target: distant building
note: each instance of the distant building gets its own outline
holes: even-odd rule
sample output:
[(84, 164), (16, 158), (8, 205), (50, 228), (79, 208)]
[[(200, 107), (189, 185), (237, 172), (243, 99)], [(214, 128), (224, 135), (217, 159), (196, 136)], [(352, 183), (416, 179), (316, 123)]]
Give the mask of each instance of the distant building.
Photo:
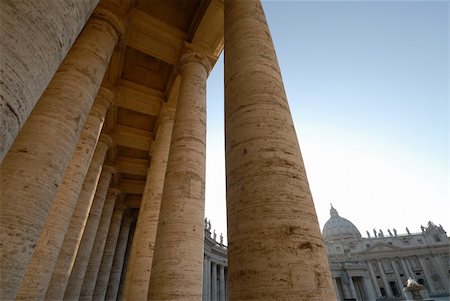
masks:
[(357, 228), (348, 220), (340, 216), (335, 208), (331, 207), (330, 213), (331, 217), (324, 226), (323, 235), (326, 246), (329, 263), (338, 300), (397, 300), (403, 298), (402, 289), (406, 284), (409, 277), (416, 279), (418, 283), (424, 285), (427, 289), (430, 297), (449, 296), (449, 239), (441, 225), (437, 226), (430, 221), (426, 227), (422, 226), (422, 233), (412, 233), (406, 228), (407, 234), (399, 234), (396, 229), (387, 230), (387, 234), (380, 230), (373, 229), (373, 233), (367, 232), (367, 238), (363, 238)]
[[(359, 231), (353, 223), (339, 215), (336, 209), (332, 207), (330, 211), (330, 218), (325, 224), (322, 232), (325, 243), (332, 276), (338, 300), (353, 300), (357, 301), (370, 300), (404, 300), (402, 291), (406, 284), (409, 276), (427, 288), (430, 298), (449, 296), (449, 275), (450, 271), (449, 254), (449, 240), (444, 229), (428, 221), (427, 227), (421, 226), (422, 233), (410, 233), (408, 227), (405, 234), (399, 234), (396, 229), (389, 229), (386, 234), (381, 230), (366, 231), (367, 237), (362, 237)], [(227, 252), (226, 246), (211, 231), (210, 221), (205, 223), (205, 259), (203, 300), (226, 300)]]

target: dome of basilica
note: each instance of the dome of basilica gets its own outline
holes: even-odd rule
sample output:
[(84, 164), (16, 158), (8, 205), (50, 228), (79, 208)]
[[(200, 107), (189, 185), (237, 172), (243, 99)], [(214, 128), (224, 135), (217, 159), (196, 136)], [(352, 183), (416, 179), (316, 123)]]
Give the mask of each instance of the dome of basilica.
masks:
[(361, 234), (354, 224), (348, 220), (340, 216), (335, 208), (331, 205), (330, 214), (330, 218), (325, 224), (322, 231), (323, 237), (326, 241), (330, 241), (339, 239), (354, 238), (361, 238)]

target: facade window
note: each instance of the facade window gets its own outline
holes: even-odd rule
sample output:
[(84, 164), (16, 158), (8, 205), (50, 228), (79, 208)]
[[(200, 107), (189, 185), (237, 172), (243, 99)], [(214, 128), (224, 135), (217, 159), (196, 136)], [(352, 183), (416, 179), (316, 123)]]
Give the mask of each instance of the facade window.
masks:
[(440, 242), (441, 240), (439, 236), (437, 235), (435, 235), (434, 238), (435, 242)]
[(392, 242), (388, 242), (389, 245), (392, 245)]
[(366, 247), (369, 248), (370, 246), (370, 244), (366, 244)]
[(418, 243), (420, 244), (424, 244), (423, 243), (422, 239), (418, 239)]
[(418, 283), (422, 285), (426, 285), (425, 284), (424, 280), (420, 278), (420, 279), (417, 280)]
[(387, 296), (386, 291), (384, 287), (380, 287), (380, 291), (383, 297), (386, 298)]
[(395, 281), (390, 281), (392, 282), (389, 282), (390, 287), (392, 292), (395, 297), (401, 296), (400, 295), (397, 285)]

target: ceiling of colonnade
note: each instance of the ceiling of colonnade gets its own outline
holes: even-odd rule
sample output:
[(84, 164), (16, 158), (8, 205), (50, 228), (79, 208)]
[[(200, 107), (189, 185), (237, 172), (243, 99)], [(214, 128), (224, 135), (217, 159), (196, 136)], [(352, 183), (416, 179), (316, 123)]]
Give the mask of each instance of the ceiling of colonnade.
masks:
[(117, 48), (111, 60), (103, 85), (114, 88), (116, 92), (116, 105), (109, 110), (103, 132), (110, 134), (114, 140), (114, 146), (108, 151), (107, 164), (115, 165), (118, 171), (114, 180), (114, 185), (118, 186), (124, 194), (126, 202), (130, 207), (138, 208), (145, 184), (146, 172), (151, 162), (150, 147), (158, 126), (158, 118), (164, 103), (171, 104), (176, 97), (179, 83), (177, 67), (181, 54), (186, 47), (190, 47), (210, 56), (213, 64), (223, 49), (223, 0), (101, 0), (100, 5), (127, 19), (127, 29), (124, 41)]

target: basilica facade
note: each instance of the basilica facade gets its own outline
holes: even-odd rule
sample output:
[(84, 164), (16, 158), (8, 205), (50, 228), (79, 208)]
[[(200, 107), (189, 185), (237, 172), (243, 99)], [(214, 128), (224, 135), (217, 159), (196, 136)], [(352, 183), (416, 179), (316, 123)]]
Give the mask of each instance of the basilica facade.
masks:
[[(350, 300), (360, 301), (367, 300), (405, 300), (403, 289), (410, 277), (425, 287), (430, 297), (449, 297), (449, 276), (450, 270), (449, 253), (450, 241), (443, 228), (430, 222), (425, 226), (421, 226), (421, 233), (411, 233), (407, 227), (405, 233), (400, 233), (395, 229), (388, 229), (386, 234), (381, 230), (366, 233), (366, 237), (362, 237), (359, 230), (353, 223), (339, 215), (337, 210), (332, 207), (330, 211), (330, 218), (325, 224), (322, 232), (327, 250), (327, 255), (331, 270), (333, 282), (337, 297), (339, 301)], [(205, 256), (208, 260), (225, 266), (225, 274), (227, 270), (226, 247), (210, 232), (211, 227), (205, 224)], [(220, 300), (221, 295), (217, 289), (220, 279), (216, 273), (210, 274), (214, 269), (209, 264), (205, 266), (204, 275), (209, 275), (204, 282), (203, 300)]]

